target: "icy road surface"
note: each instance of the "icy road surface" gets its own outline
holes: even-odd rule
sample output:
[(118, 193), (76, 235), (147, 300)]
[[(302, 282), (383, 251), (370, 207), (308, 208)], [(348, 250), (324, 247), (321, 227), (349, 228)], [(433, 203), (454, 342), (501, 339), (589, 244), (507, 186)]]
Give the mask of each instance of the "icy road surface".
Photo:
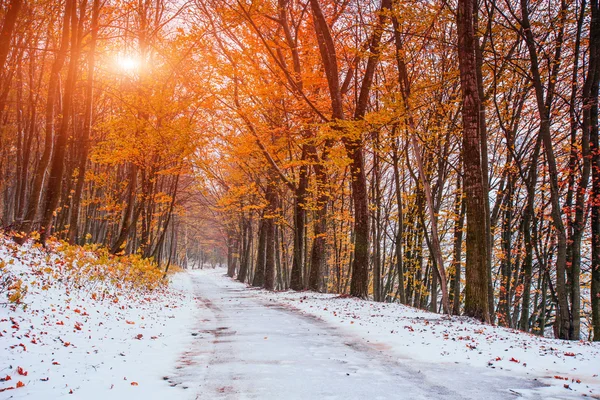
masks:
[(482, 399), (541, 398), (535, 389), (541, 385), (536, 380), (511, 376), (505, 372), (449, 363), (431, 364), (393, 357), (384, 343), (369, 343), (357, 337), (352, 337), (320, 319), (304, 315), (280, 304), (257, 297), (253, 291), (216, 273), (191, 272), (196, 297), (201, 305), (197, 326), (191, 333), (194, 337), (190, 348), (181, 356), (174, 376), (164, 377), (174, 386), (185, 389), (186, 394), (195, 399), (342, 399)]

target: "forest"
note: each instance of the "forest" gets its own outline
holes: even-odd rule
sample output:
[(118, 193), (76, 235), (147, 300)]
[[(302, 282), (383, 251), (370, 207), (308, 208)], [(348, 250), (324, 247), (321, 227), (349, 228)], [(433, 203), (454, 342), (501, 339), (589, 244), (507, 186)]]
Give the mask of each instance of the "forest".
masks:
[(50, 236), (75, 244), (100, 244), (114, 254), (138, 254), (164, 269), (226, 263), (229, 276), (267, 290), (317, 291), (401, 304), (445, 314), (470, 316), (488, 323), (567, 340), (600, 340), (600, 159), (598, 124), (600, 68), (600, 8), (596, 0), (0, 0), (0, 227), (18, 243), (32, 237), (43, 244)]

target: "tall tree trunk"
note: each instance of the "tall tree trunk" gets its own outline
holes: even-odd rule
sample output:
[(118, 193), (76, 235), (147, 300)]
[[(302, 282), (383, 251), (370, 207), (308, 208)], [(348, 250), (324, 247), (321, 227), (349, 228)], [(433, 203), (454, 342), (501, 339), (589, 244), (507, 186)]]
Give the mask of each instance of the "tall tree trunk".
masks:
[(589, 112), (590, 114), (590, 151), (592, 158), (592, 186), (591, 203), (592, 257), (591, 264), (592, 278), (590, 295), (592, 308), (592, 322), (594, 334), (593, 341), (600, 341), (600, 156), (599, 137), (598, 114), (598, 104), (600, 73), (600, 12), (598, 0), (590, 0), (591, 7), (590, 40), (590, 63), (595, 65), (595, 73), (587, 78), (591, 80)]
[(240, 263), (240, 269), (237, 278), (238, 281), (245, 283), (248, 273), (249, 267), (252, 238), (252, 222), (249, 218), (247, 219), (242, 217), (241, 227), (242, 235), (242, 253)]
[(463, 140), (463, 153), (464, 185), (466, 200), (467, 233), (466, 242), (466, 275), (465, 298), (465, 314), (486, 322), (490, 321), (488, 298), (488, 275), (486, 231), (486, 219), (485, 198), (482, 169), (481, 141), (479, 117), (480, 103), (476, 72), (475, 47), (475, 36), (473, 24), (474, 0), (459, 0), (457, 17), (458, 53), (462, 98)]
[[(350, 286), (350, 295), (358, 297), (366, 298), (368, 294), (369, 230), (368, 196), (363, 147), (361, 138), (353, 138), (343, 135), (342, 137), (347, 154), (351, 161), (350, 168), (352, 192), (354, 211), (354, 254), (351, 268), (352, 274)], [(343, 107), (342, 96), (336, 52), (331, 32), (318, 0), (310, 0), (311, 7), (317, 40), (329, 88), (333, 121), (340, 121), (345, 119)], [(363, 118), (367, 109), (370, 91), (373, 82), (373, 78), (380, 54), (380, 43), (386, 16), (382, 11), (379, 16), (378, 23), (375, 27), (370, 40), (370, 52), (365, 73), (363, 77), (357, 104), (354, 114), (354, 119), (359, 120)], [(391, 0), (382, 0), (381, 10), (389, 10), (391, 6)], [(337, 128), (343, 132), (342, 127)]]
[[(495, 321), (494, 302), (494, 291), (492, 277), (493, 240), (489, 198), (489, 173), (487, 129), (485, 99), (483, 81), (483, 51), (484, 43), (480, 43), (479, 35), (475, 35), (475, 57), (477, 80), (478, 90), (480, 102), (479, 106), (480, 110), (479, 117), (479, 126), (481, 153), (481, 164), (483, 188), (485, 196), (483, 200), (485, 211), (487, 259), (488, 289), (488, 309), (491, 321)], [(477, 3), (475, 3), (474, 10), (474, 29), (476, 33), (479, 29), (479, 13)]]
[(400, 177), (398, 147), (395, 141), (393, 143), (393, 152), (392, 156), (393, 164), (395, 190), (398, 218), (398, 223), (396, 231), (395, 244), (396, 267), (398, 276), (398, 293), (399, 301), (403, 304), (407, 304), (405, 285), (405, 270), (403, 250), (404, 220), (402, 193), (402, 189)]
[[(514, 182), (512, 173), (508, 172), (506, 192), (502, 225), (502, 250), (503, 256), (501, 262), (501, 273), (500, 296), (498, 308), (498, 322), (501, 326), (510, 327), (511, 315), (510, 317), (511, 303), (511, 298), (510, 294), (512, 289), (513, 272), (512, 247), (512, 212), (513, 204)], [(507, 168), (511, 168), (512, 159), (509, 154), (507, 158)], [(511, 141), (508, 146), (512, 146)]]
[[(34, 178), (33, 186), (29, 198), (25, 216), (18, 229), (28, 235), (33, 229), (38, 210), (39, 204), (44, 193), (44, 186), (45, 177), (52, 155), (54, 144), (55, 117), (55, 111), (57, 100), (59, 96), (59, 86), (60, 74), (66, 59), (69, 48), (69, 39), (71, 30), (75, 31), (75, 27), (71, 27), (71, 16), (74, 0), (67, 0), (65, 4), (61, 42), (51, 69), (48, 86), (47, 98), (45, 114), (45, 129), (44, 150), (41, 158), (38, 164)], [(16, 238), (19, 242), (25, 238)]]
[(94, 78), (96, 45), (98, 34), (99, 25), (98, 21), (100, 9), (100, 0), (94, 0), (92, 12), (91, 38), (88, 59), (88, 69), (86, 87), (84, 120), (82, 134), (80, 138), (79, 151), (79, 160), (77, 164), (77, 168), (78, 174), (71, 208), (71, 212), (69, 224), (68, 238), (69, 242), (74, 243), (77, 241), (79, 232), (79, 223), (80, 207), (83, 191), (89, 147), (89, 142), (92, 128), (93, 108), (93, 88)]
[(268, 211), (270, 215), (265, 227), (266, 232), (265, 243), (265, 259), (264, 282), (264, 288), (268, 290), (274, 290), (275, 288), (276, 267), (275, 252), (275, 235), (276, 231), (275, 226), (275, 214), (277, 211), (278, 198), (273, 176), (273, 178), (269, 184), (270, 188), (268, 190), (267, 199), (269, 206)]
[[(306, 199), (308, 184), (308, 167), (304, 161), (299, 170), (299, 180), (294, 195), (294, 241), (292, 267), (291, 273), (290, 288), (294, 290), (303, 290), (304, 288), (302, 272), (304, 264), (303, 262), (306, 218)], [(307, 145), (302, 145), (302, 161), (306, 160), (307, 156)]]
[(80, 47), (80, 38), (83, 32), (83, 24), (79, 22), (85, 17), (85, 8), (87, 0), (83, 0), (82, 10), (82, 15), (78, 19), (77, 12), (77, 1), (71, 0), (66, 3), (70, 3), (71, 9), (70, 15), (71, 19), (71, 46), (69, 66), (65, 86), (63, 98), (63, 107), (60, 126), (56, 140), (56, 145), (51, 161), (47, 192), (42, 217), (42, 223), (40, 235), (41, 242), (44, 242), (51, 232), (53, 219), (60, 200), (65, 165), (66, 149), (69, 136), (69, 130), (73, 106), (73, 98), (75, 90), (79, 61)]
[(561, 20), (555, 52), (552, 75), (549, 86), (544, 97), (544, 87), (542, 83), (535, 40), (530, 26), (528, 4), (527, 0), (521, 0), (522, 27), (530, 58), (530, 70), (533, 80), (540, 121), (540, 131), (547, 161), (550, 184), (551, 215), (557, 238), (556, 267), (556, 282), (558, 334), (561, 339), (570, 339), (570, 314), (566, 286), (566, 261), (567, 239), (566, 230), (562, 220), (562, 210), (560, 206), (560, 197), (558, 179), (558, 170), (552, 142), (552, 136), (550, 126), (551, 110), (554, 87), (559, 68), (566, 14), (566, 1), (561, 1)]
[(329, 197), (327, 190), (327, 175), (325, 167), (322, 163), (328, 158), (328, 145), (320, 161), (313, 145), (309, 149), (313, 163), (313, 169), (315, 173), (317, 192), (317, 208), (315, 214), (313, 226), (314, 237), (311, 252), (311, 267), (309, 279), (309, 289), (315, 291), (320, 291), (322, 283), (322, 275), (326, 263), (327, 255), (326, 241), (327, 227), (327, 208)]
[(463, 228), (466, 209), (465, 202), (463, 198), (463, 192), (461, 187), (462, 177), (460, 173), (457, 173), (457, 188), (454, 211), (455, 211), (454, 233), (453, 254), (453, 266), (454, 272), (452, 280), (452, 308), (453, 306), (452, 313), (455, 315), (460, 315), (461, 296), (461, 280), (462, 258)]
[[(532, 278), (533, 254), (535, 244), (532, 235), (532, 223), (535, 223), (534, 219), (535, 215), (535, 187), (537, 180), (537, 167), (541, 144), (541, 139), (538, 135), (532, 157), (526, 182), (527, 192), (527, 201), (522, 222), (525, 251), (525, 255), (523, 263), (524, 285), (522, 300), (522, 310), (519, 328), (525, 331), (529, 331), (530, 325), (529, 317), (530, 305), (530, 295)], [(534, 307), (536, 306), (534, 301)]]
[(263, 216), (259, 222), (258, 235), (256, 265), (254, 274), (252, 282), (252, 286), (257, 287), (263, 287), (265, 282), (265, 252), (267, 232), (268, 229), (267, 226), (270, 221)]

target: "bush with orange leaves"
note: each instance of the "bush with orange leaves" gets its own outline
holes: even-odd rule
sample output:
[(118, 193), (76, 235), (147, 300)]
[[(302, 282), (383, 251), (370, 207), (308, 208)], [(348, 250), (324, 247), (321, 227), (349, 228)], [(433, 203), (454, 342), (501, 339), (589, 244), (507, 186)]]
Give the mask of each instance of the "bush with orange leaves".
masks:
[(164, 278), (164, 273), (152, 259), (144, 259), (139, 254), (123, 255), (112, 255), (107, 248), (96, 245), (74, 246), (64, 242), (57, 242), (55, 250), (58, 255), (54, 262), (54, 271), (66, 286), (68, 291), (73, 289), (87, 291), (95, 297), (99, 296), (103, 298), (110, 297), (117, 299), (122, 296), (148, 293), (165, 286), (167, 282)]

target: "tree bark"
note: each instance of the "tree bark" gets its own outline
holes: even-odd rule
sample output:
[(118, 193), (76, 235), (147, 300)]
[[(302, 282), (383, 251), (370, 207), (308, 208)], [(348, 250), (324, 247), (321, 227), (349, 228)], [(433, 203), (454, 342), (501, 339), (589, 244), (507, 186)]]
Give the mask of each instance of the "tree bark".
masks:
[(481, 143), (479, 115), (480, 108), (480, 101), (476, 73), (475, 46), (475, 36), (473, 24), (473, 14), (475, 5), (473, 0), (459, 0), (457, 17), (458, 53), (462, 98), (463, 142), (463, 153), (464, 185), (466, 200), (467, 234), (466, 241), (466, 274), (465, 297), (465, 314), (486, 322), (490, 321), (488, 298), (488, 275), (486, 231), (485, 198), (482, 169)]

